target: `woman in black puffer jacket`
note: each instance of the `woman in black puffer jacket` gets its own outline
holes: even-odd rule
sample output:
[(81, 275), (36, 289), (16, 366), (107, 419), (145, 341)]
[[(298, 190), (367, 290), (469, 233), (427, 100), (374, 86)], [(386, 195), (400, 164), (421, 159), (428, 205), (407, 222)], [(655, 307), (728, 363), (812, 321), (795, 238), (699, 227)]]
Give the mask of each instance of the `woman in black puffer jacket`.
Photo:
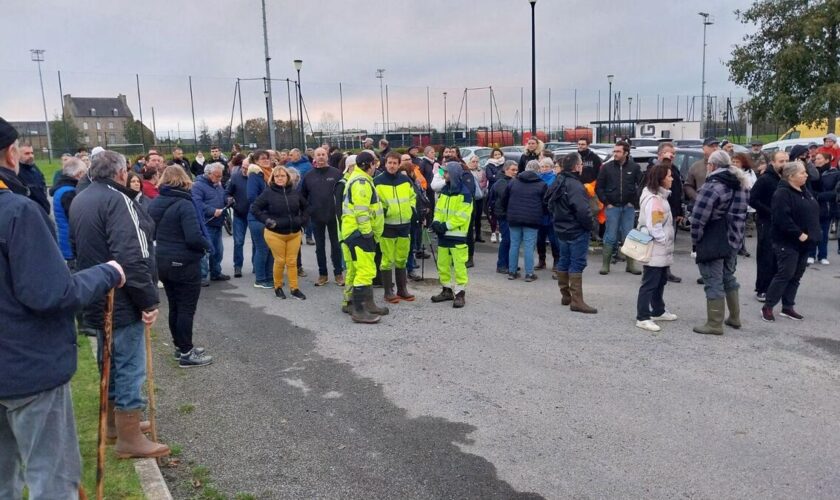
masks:
[(169, 327), (176, 349), (175, 354), (182, 368), (209, 364), (213, 358), (203, 353), (205, 349), (192, 345), (193, 323), (201, 288), (200, 262), (204, 254), (212, 249), (199, 211), (193, 201), (190, 190), (193, 183), (180, 165), (171, 165), (165, 169), (160, 184), (159, 196), (149, 202), (147, 209), (155, 224), (155, 255), (160, 280), (163, 284), (169, 307)]
[(533, 160), (527, 163), (525, 171), (519, 174), (508, 184), (502, 199), (502, 205), (505, 211), (509, 227), (511, 243), (508, 262), (509, 279), (516, 279), (520, 276), (517, 271), (519, 250), (520, 246), (524, 246), (525, 281), (533, 281), (537, 279), (534, 273), (534, 255), (538, 230), (547, 211), (544, 196), (547, 190), (547, 184), (538, 176), (539, 166), (539, 161)]
[(789, 162), (784, 165), (781, 179), (772, 199), (771, 227), (774, 253), (777, 261), (777, 270), (767, 290), (765, 302), (762, 311), (762, 318), (766, 321), (774, 321), (773, 308), (781, 298), (782, 304), (781, 316), (801, 321), (804, 317), (794, 310), (795, 299), (801, 279), (806, 268), (809, 252), (821, 239), (818, 204), (809, 190), (805, 188), (809, 176), (804, 165), (800, 162)]
[(275, 295), (281, 299), (287, 298), (282, 290), (284, 270), (288, 273), (289, 283), (292, 297), (302, 300), (306, 299), (305, 295), (299, 290), (297, 258), (301, 243), (301, 231), (308, 222), (306, 199), (295, 189), (288, 168), (279, 165), (272, 170), (270, 186), (263, 191), (251, 206), (251, 213), (265, 225), (264, 238), (274, 257), (274, 277)]

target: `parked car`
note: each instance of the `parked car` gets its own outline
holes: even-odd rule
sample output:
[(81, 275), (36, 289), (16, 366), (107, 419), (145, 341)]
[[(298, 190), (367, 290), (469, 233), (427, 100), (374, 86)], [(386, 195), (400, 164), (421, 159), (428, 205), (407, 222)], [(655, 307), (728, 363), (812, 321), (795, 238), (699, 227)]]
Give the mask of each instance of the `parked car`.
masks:
[(767, 153), (771, 153), (780, 150), (789, 152), (794, 145), (803, 145), (808, 146), (813, 143), (813, 144), (822, 145), (818, 138), (800, 138), (796, 139), (781, 140), (765, 144), (762, 148), (762, 152)]
[(548, 142), (544, 144), (545, 148), (551, 151), (567, 148), (576, 145), (572, 142), (562, 141), (554, 141), (552, 142)]
[[(577, 147), (567, 147), (562, 149), (553, 150), (554, 158), (555, 162), (561, 161), (565, 156), (573, 152), (578, 152)], [(610, 156), (610, 152), (602, 149), (591, 149), (602, 161), (606, 161), (607, 157)]]
[(506, 161), (512, 160), (518, 163), (521, 157), (524, 153), (523, 152), (511, 151), (504, 151), (504, 156)]
[(479, 160), (479, 164), (482, 168), (486, 162), (490, 157), (492, 152), (492, 148), (472, 146), (458, 148), (460, 149), (461, 156), (464, 162), (469, 162), (472, 156), (478, 156)]
[(698, 160), (702, 160), (704, 156), (702, 149), (690, 148), (681, 148), (677, 147), (675, 151), (674, 164), (678, 169), (683, 179), (687, 178), (689, 168)]
[(647, 137), (639, 137), (637, 138), (631, 138), (631, 145), (636, 148), (651, 147), (656, 148), (662, 142), (670, 142), (670, 139), (663, 139)]
[(702, 147), (703, 143), (703, 139), (678, 139), (673, 141), (674, 145), (678, 147), (686, 147), (691, 148), (698, 147)]
[(526, 147), (522, 146), (506, 146), (500, 148), (502, 152), (506, 153), (509, 152), (524, 153)]
[[(636, 148), (631, 148), (630, 152), (630, 156), (641, 168), (643, 172), (647, 170), (647, 168), (654, 163), (657, 157), (656, 153), (651, 153), (651, 152)], [(604, 163), (611, 160), (613, 155), (610, 151), (608, 155), (604, 161)], [(603, 150), (592, 150), (600, 155)]]

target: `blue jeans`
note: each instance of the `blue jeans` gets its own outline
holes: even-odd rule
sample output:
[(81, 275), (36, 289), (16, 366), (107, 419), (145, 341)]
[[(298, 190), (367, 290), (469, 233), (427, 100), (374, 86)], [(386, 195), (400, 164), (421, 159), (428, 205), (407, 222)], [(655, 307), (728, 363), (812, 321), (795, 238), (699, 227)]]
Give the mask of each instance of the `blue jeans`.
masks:
[(274, 259), (264, 239), (263, 234), (265, 227), (262, 223), (256, 220), (249, 220), (248, 225), (254, 249), (253, 258), (253, 262), (256, 282), (273, 284), (273, 267)]
[(70, 382), (28, 397), (12, 399), (0, 399), (0, 477), (0, 498), (22, 499), (23, 482), (27, 485), (30, 499), (53, 498), (77, 498), (79, 484), (81, 480), (81, 460), (74, 418)]
[(306, 238), (313, 238), (314, 228), (314, 223), (310, 221), (304, 229), (305, 237)]
[(522, 226), (510, 226), (509, 229), (511, 240), (510, 246), (508, 267), (509, 273), (515, 273), (518, 265), (518, 259), (520, 246), (524, 245), (524, 260), (525, 274), (529, 275), (534, 273), (534, 251), (535, 251), (538, 229)]
[[(234, 244), (233, 255), (233, 263), (235, 269), (241, 269), (244, 264), (244, 259), (243, 250), (248, 224), (247, 217), (241, 217), (234, 215), (232, 223)], [(252, 257), (253, 255), (253, 245), (252, 247)]]
[(590, 236), (590, 232), (584, 232), (576, 238), (569, 240), (564, 240), (557, 238), (559, 249), (559, 257), (556, 270), (561, 272), (576, 273), (582, 273), (587, 265), (587, 260)]
[[(117, 409), (125, 411), (143, 409), (146, 403), (142, 395), (142, 388), (145, 382), (146, 372), (146, 360), (144, 324), (141, 320), (129, 325), (121, 327), (114, 327), (113, 336), (108, 400), (115, 400), (115, 405)], [(97, 354), (101, 369), (103, 334), (101, 330), (96, 332), (99, 340)]]
[(222, 227), (207, 226), (210, 238), (210, 242), (212, 249), (210, 253), (202, 258), (201, 265), (201, 270), (202, 280), (205, 281), (209, 278), (215, 278), (222, 274), (221, 266), (224, 250), (222, 240)]
[[(828, 218), (820, 217), (819, 221), (822, 233), (822, 237), (816, 248), (811, 249), (809, 256), (817, 259), (818, 260), (827, 259), (828, 251), (828, 245), (830, 225), (832, 218)], [(838, 243), (838, 248), (840, 248), (840, 243)]]
[(506, 218), (497, 219), (499, 231), (502, 239), (499, 243), (499, 245), (496, 269), (508, 269), (510, 246), (510, 230)]
[(633, 227), (635, 220), (635, 210), (633, 206), (616, 207), (614, 206), (610, 208), (606, 208), (606, 216), (605, 231), (603, 241), (605, 246), (615, 247), (618, 242), (623, 240)]
[(735, 275), (737, 263), (737, 255), (736, 251), (730, 249), (730, 253), (727, 257), (709, 262), (697, 264), (704, 283), (704, 289), (707, 300), (724, 299), (726, 292), (738, 290), (740, 286), (737, 281)]

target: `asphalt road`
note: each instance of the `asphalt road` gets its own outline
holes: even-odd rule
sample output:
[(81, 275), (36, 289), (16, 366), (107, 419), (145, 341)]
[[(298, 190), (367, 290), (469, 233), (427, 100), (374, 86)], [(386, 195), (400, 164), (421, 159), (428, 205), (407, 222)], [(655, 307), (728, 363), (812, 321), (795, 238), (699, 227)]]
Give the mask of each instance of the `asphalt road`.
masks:
[[(654, 335), (634, 327), (635, 302), (639, 279), (616, 267), (610, 276), (598, 276), (598, 256), (591, 256), (584, 283), (586, 299), (600, 310), (595, 317), (574, 313), (560, 306), (557, 285), (544, 270), (536, 283), (512, 282), (495, 273), (495, 244), (480, 244), (463, 311), (428, 301), (439, 288), (436, 282), (411, 285), (419, 300), (396, 305), (380, 325), (358, 326), (339, 310), (340, 292), (338, 286), (312, 287), (317, 276), (313, 246), (304, 248), (304, 264), (310, 276), (301, 282), (309, 301), (277, 300), (271, 291), (252, 288), (252, 275), (204, 288), (197, 316), (195, 340), (216, 357), (213, 366), (186, 370), (174, 367), (165, 320), (158, 323), (156, 364), (160, 434), (183, 448), (182, 461), (206, 466), (216, 487), (229, 496), (247, 492), (259, 498), (840, 498), (840, 331), (836, 324), (840, 286), (840, 255), (831, 266), (811, 266), (804, 279), (797, 307), (807, 320), (763, 323), (751, 292), (755, 274), (755, 259), (739, 260), (744, 328), (716, 338), (691, 333), (691, 326), (705, 319), (703, 288), (693, 282), (699, 274), (684, 248), (687, 233), (680, 233), (675, 271), (685, 281), (666, 287), (666, 304), (681, 319)], [(176, 499), (194, 496), (182, 467), (166, 473)], [(231, 271), (232, 241), (226, 237), (226, 270)], [(426, 276), (435, 276), (432, 260), (427, 261)]]

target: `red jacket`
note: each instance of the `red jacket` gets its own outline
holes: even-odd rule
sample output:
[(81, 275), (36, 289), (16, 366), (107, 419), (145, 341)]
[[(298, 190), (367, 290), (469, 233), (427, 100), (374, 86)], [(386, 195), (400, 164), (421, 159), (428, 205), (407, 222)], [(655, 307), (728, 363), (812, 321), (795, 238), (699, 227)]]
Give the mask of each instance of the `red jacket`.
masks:
[(159, 190), (157, 186), (152, 182), (147, 180), (142, 180), (142, 191), (143, 195), (150, 199), (156, 198), (159, 194)]
[(836, 168), (838, 165), (838, 160), (840, 160), (840, 146), (835, 145), (834, 147), (829, 147), (824, 145), (819, 147), (816, 151), (817, 154), (822, 153), (826, 153), (831, 155), (831, 166)]

